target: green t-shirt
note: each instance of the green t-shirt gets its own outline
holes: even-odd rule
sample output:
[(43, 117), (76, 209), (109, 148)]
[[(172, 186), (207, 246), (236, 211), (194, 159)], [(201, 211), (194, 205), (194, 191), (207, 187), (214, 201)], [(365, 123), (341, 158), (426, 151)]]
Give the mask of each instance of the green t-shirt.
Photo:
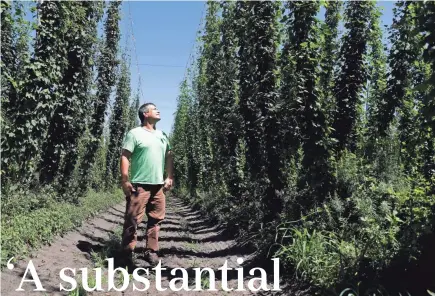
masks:
[(131, 152), (131, 174), (130, 181), (131, 183), (152, 184), (163, 184), (164, 180), (165, 156), (167, 151), (171, 149), (168, 138), (165, 133), (159, 130), (149, 131), (142, 127), (136, 127), (128, 132), (124, 140), (123, 148)]

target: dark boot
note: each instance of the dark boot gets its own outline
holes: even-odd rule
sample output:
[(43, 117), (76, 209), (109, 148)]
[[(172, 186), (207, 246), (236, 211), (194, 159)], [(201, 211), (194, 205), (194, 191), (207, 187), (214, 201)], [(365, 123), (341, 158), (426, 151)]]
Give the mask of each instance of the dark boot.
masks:
[(130, 273), (132, 273), (136, 266), (135, 265), (133, 257), (133, 251), (129, 250), (121, 250), (119, 254), (118, 261), (116, 265), (116, 267), (121, 267), (125, 269)]

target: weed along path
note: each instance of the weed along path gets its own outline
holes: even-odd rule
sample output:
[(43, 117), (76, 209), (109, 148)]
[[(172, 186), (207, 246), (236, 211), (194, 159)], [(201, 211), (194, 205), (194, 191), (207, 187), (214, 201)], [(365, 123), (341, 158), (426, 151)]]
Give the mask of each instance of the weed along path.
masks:
[[(167, 214), (161, 228), (160, 239), (160, 251), (162, 264), (153, 269), (144, 259), (142, 253), (144, 246), (144, 236), (146, 221), (140, 225), (139, 242), (135, 255), (136, 268), (134, 273), (123, 275), (122, 271), (118, 270), (116, 261), (106, 260), (114, 257), (120, 242), (124, 211), (124, 203), (118, 204), (100, 215), (85, 222), (81, 227), (58, 238), (50, 246), (46, 246), (37, 251), (33, 257), (14, 263), (12, 269), (4, 268), (1, 277), (1, 295), (192, 295), (252, 295), (257, 293), (252, 288), (264, 287), (272, 291), (258, 293), (264, 295), (276, 295), (272, 290), (277, 284), (277, 275), (271, 268), (266, 271), (251, 269), (263, 267), (252, 264), (249, 268), (243, 264), (248, 262), (251, 255), (243, 248), (236, 245), (234, 241), (223, 234), (216, 225), (208, 225), (200, 214), (192, 210), (175, 197), (169, 197), (167, 201)], [(72, 291), (60, 291), (60, 287), (69, 289), (77, 282), (77, 288)], [(37, 278), (45, 291), (36, 292), (37, 284)], [(104, 291), (89, 291), (86, 287), (92, 288), (100, 286)], [(267, 281), (253, 280), (261, 277), (262, 272)], [(114, 285), (120, 292), (113, 289), (109, 290), (109, 285)], [(23, 291), (15, 291), (21, 286)], [(134, 291), (134, 287), (143, 291)], [(184, 288), (178, 292), (175, 288)], [(252, 271), (253, 275), (248, 274)]]

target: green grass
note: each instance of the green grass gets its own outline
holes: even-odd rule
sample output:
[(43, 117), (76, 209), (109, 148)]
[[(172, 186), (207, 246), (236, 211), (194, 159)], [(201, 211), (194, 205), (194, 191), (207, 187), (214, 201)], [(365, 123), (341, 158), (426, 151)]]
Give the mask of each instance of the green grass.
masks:
[(69, 292), (68, 296), (84, 296), (88, 295), (88, 293), (81, 285), (79, 286), (75, 289), (73, 291)]
[(122, 230), (122, 226), (118, 225), (113, 231), (113, 233), (109, 235), (109, 239), (107, 243), (103, 246), (103, 249), (98, 251), (99, 252), (92, 251), (90, 255), (95, 267), (100, 267), (102, 268), (107, 267), (107, 263), (106, 259), (114, 257), (116, 253), (120, 248), (121, 244)]
[(305, 228), (301, 230), (296, 228), (289, 229), (292, 234), (292, 243), (288, 245), (281, 245), (280, 250), (274, 255), (281, 259), (284, 264), (289, 263), (294, 267), (296, 274), (304, 279), (311, 280), (315, 285), (329, 286), (334, 284), (340, 270), (340, 255), (337, 251), (337, 247), (333, 240), (323, 233), (318, 231), (309, 231)]
[(199, 251), (200, 245), (199, 247), (199, 243), (195, 242), (185, 242), (184, 245), (186, 249), (194, 252)]
[[(68, 296), (85, 296), (89, 295), (89, 291), (88, 293), (84, 288), (82, 283), (80, 282), (77, 283), (77, 288), (72, 291), (71, 290), (68, 294)], [(96, 285), (96, 279), (94, 275), (89, 275), (87, 281), (88, 279), (88, 287), (95, 287)], [(108, 280), (102, 279), (102, 286)]]
[(99, 193), (91, 192), (82, 199), (79, 206), (68, 203), (60, 202), (52, 202), (45, 207), (23, 214), (21, 214), (1, 220), (1, 260), (1, 267), (4, 268), (5, 264), (11, 257), (15, 257), (16, 260), (24, 258), (29, 255), (43, 245), (51, 243), (56, 235), (63, 235), (67, 232), (81, 225), (84, 221), (102, 210), (106, 210), (110, 207), (124, 200), (124, 197), (120, 189), (112, 193), (102, 192)]

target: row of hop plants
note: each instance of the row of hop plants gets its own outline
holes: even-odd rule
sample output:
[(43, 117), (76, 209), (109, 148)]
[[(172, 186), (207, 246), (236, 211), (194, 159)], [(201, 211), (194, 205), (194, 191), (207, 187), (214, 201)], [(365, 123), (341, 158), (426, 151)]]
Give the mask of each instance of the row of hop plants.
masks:
[[(383, 283), (390, 288), (415, 294), (425, 293), (430, 284), (421, 277), (418, 284), (402, 279), (395, 287), (388, 276), (395, 267), (397, 279), (407, 278), (406, 269), (412, 268), (417, 274), (425, 272), (414, 268), (428, 252), (427, 238), (433, 235), (433, 217), (435, 186), (433, 164), (435, 160), (433, 102), (434, 83), (433, 35), (429, 27), (433, 25), (435, 4), (399, 1), (394, 4), (392, 26), (382, 29), (381, 12), (375, 2), (243, 2), (209, 2), (203, 28), (199, 32), (196, 58), (192, 60), (186, 80), (181, 83), (177, 110), (171, 136), (176, 157), (177, 193), (216, 222), (220, 222), (232, 230), (242, 243), (253, 245), (260, 255), (279, 256), (289, 274), (295, 272), (300, 280), (324, 291), (339, 291), (359, 283), (360, 295)], [(325, 12), (323, 21), (318, 17), (322, 5)], [(387, 36), (391, 47), (384, 45)]]

